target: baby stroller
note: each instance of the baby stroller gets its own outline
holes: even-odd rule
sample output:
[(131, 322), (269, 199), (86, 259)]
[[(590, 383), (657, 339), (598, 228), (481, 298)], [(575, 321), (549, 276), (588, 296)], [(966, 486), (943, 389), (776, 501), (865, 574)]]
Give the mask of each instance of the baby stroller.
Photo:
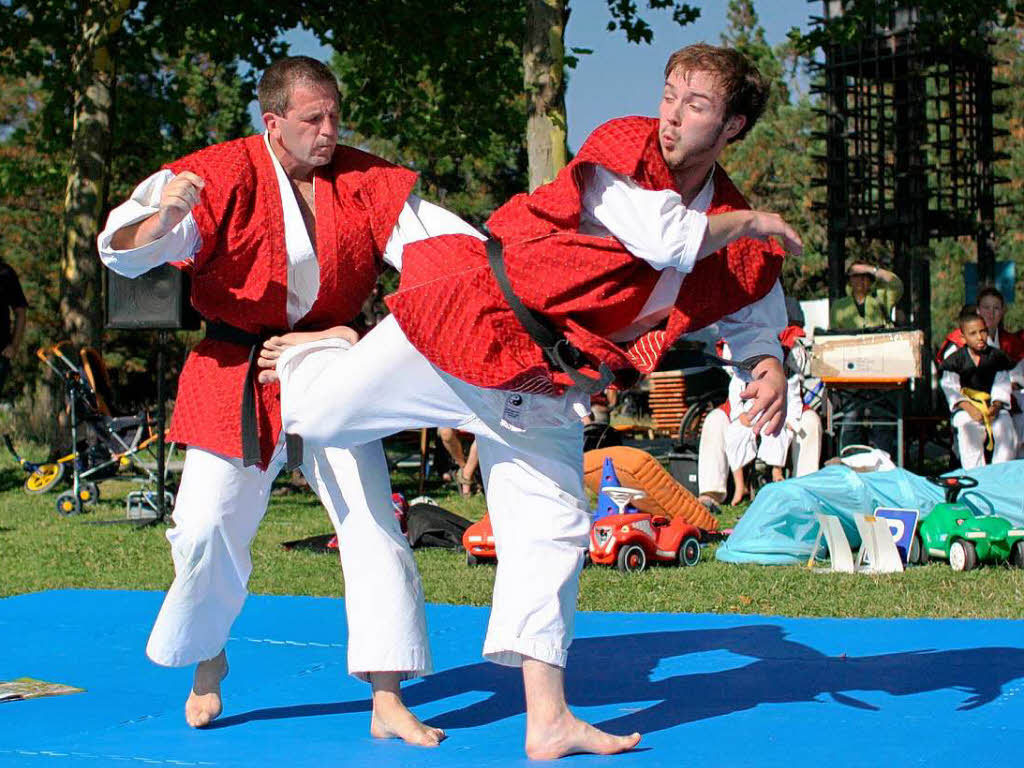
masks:
[[(19, 456), (9, 435), (4, 435), (5, 444), (19, 464), (29, 474), (24, 489), (31, 494), (43, 493), (56, 488), (70, 471), (71, 488), (60, 493), (56, 500), (57, 513), (63, 516), (82, 513), (84, 507), (99, 500), (98, 481), (114, 476), (120, 470), (129, 470), (143, 485), (143, 489), (128, 493), (126, 504), (128, 518), (157, 517), (159, 507), (156, 490), (155, 453), (157, 438), (153, 421), (145, 411), (133, 416), (114, 416), (111, 410), (112, 390), (106, 368), (101, 356), (94, 348), (86, 347), (79, 351), (77, 364), (72, 346), (67, 341), (49, 348), (40, 348), (36, 353), (40, 360), (62, 378), (69, 411), (73, 451), (53, 462), (35, 463)], [(173, 505), (173, 494), (165, 490), (165, 509)]]

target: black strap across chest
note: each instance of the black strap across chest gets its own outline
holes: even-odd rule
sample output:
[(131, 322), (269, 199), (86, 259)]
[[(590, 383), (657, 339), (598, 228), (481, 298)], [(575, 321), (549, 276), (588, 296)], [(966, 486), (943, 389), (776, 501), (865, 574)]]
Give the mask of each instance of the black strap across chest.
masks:
[(589, 363), (586, 356), (559, 331), (550, 325), (543, 315), (526, 307), (514, 292), (505, 268), (502, 243), (492, 237), (485, 244), (489, 265), (506, 300), (519, 322), (536, 344), (541, 347), (545, 358), (552, 367), (567, 374), (576, 386), (587, 394), (595, 394), (602, 391), (614, 381), (614, 373), (603, 360), (599, 365), (597, 378), (586, 375), (580, 369)]

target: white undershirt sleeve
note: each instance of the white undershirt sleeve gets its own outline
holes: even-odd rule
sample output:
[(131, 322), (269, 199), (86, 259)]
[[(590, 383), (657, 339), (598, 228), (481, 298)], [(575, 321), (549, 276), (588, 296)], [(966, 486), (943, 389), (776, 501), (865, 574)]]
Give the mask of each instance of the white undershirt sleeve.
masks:
[(672, 190), (652, 191), (641, 187), (628, 178), (596, 165), (587, 165), (582, 168), (582, 199), (583, 213), (580, 231), (588, 235), (588, 219), (600, 225), (619, 240), (632, 255), (645, 261), (658, 270), (672, 268), (686, 274), (692, 270), (707, 229), (707, 216), (701, 210), (683, 205), (680, 195)]
[(385, 248), (384, 261), (396, 269), (401, 270), (404, 245), (430, 237), (447, 234), (467, 234), (486, 241), (485, 236), (455, 214), (439, 206), (426, 201), (413, 194), (410, 194), (399, 215)]
[(98, 237), (97, 242), (100, 259), (110, 270), (127, 277), (134, 278), (164, 263), (179, 261), (191, 261), (202, 244), (195, 220), (191, 212), (165, 236), (138, 248), (121, 251), (113, 250), (111, 240), (118, 230), (144, 220), (159, 210), (159, 200), (164, 187), (175, 176), (171, 171), (164, 169), (153, 174), (137, 186), (128, 200), (111, 211), (105, 227)]

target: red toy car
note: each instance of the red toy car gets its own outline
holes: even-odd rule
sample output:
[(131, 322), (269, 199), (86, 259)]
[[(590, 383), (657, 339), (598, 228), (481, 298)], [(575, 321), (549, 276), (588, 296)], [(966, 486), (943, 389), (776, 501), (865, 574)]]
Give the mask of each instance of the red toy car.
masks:
[(484, 560), (496, 561), (496, 552), (493, 531), (488, 515), (486, 513), (481, 519), (468, 527), (463, 534), (462, 543), (466, 551), (466, 557), (467, 565), (473, 566)]
[(591, 530), (589, 555), (592, 563), (604, 565), (616, 565), (621, 572), (640, 572), (653, 562), (672, 563), (682, 566), (693, 566), (699, 562), (701, 553), (701, 530), (677, 516), (671, 519), (640, 512), (610, 514), (596, 521)]

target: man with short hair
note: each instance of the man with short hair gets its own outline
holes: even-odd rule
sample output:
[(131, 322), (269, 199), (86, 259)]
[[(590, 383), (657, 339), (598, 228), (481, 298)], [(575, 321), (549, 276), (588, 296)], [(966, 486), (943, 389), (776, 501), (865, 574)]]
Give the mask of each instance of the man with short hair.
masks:
[(189, 445), (169, 538), (176, 572), (146, 648), (151, 659), (164, 666), (198, 665), (185, 709), (189, 725), (202, 727), (221, 714), (221, 681), (227, 673), (225, 646), (232, 623), (241, 610), (251, 569), (250, 546), (267, 506), (272, 483), (288, 457), (298, 463), (328, 511), (338, 535), (349, 621), (348, 671), (373, 685), (371, 734), (431, 746), (440, 743), (444, 732), (421, 724), (401, 703), (399, 681), (431, 671), (421, 585), (411, 551), (393, 516), (387, 465), (379, 440), (347, 450), (301, 445), (282, 432), (278, 385), (256, 382), (255, 358), (265, 339), (296, 329), (301, 340), (330, 335), (355, 341), (359, 336), (349, 327), (374, 287), (383, 263), (400, 254), (401, 240), (392, 237), (398, 219), (432, 207), (410, 194), (417, 175), (359, 150), (338, 145), (339, 95), (335, 77), (325, 65), (307, 57), (290, 57), (271, 64), (258, 85), (266, 133), (209, 147), (171, 163), (141, 183), (128, 201), (115, 209), (99, 239), (99, 251), (108, 268), (132, 278), (166, 262), (182, 262), (192, 274), (192, 302), (206, 320), (206, 338), (192, 351), (181, 374), (169, 439)]
[(265, 349), (260, 364), (267, 379), (281, 378), (284, 425), (313, 444), (351, 446), (412, 426), (447, 425), (476, 433), (498, 553), (498, 567), (484, 655), (497, 663), (522, 667), (527, 705), (526, 753), (532, 758), (554, 758), (576, 752), (616, 753), (633, 748), (640, 735), (612, 736), (582, 722), (569, 711), (564, 692), (564, 668), (572, 632), (579, 574), (590, 526), (582, 479), (582, 423), (591, 395), (615, 379), (624, 386), (655, 367), (664, 350), (679, 336), (731, 315), (721, 329), (753, 369), (754, 380), (747, 389), (757, 430), (777, 431), (783, 424), (786, 385), (777, 338), (786, 318), (779, 282), (782, 249), (760, 239), (778, 235), (791, 250), (800, 252), (799, 238), (777, 215), (752, 211), (715, 161), (728, 142), (746, 134), (763, 110), (768, 88), (751, 64), (735, 51), (701, 45), (681, 50), (668, 61), (659, 119), (623, 118), (599, 127), (554, 182), (504, 204), (488, 221), (492, 242), (473, 232), (426, 238), (405, 247), (400, 288), (388, 301), (393, 314), (354, 346), (342, 341)]

